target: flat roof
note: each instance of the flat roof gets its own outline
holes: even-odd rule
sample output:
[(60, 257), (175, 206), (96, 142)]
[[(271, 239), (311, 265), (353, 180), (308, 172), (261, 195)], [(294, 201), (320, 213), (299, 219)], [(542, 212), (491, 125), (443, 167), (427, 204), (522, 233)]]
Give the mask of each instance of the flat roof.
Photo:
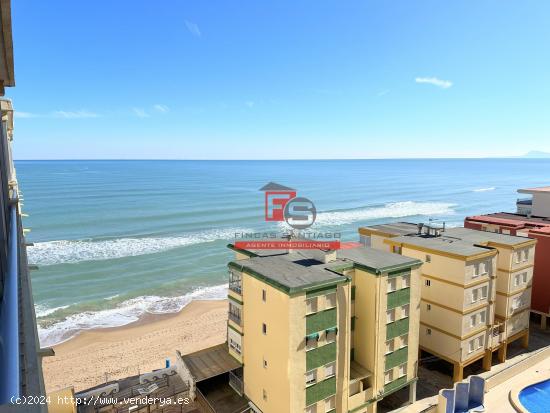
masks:
[(480, 231), (472, 229), (460, 227), (449, 228), (443, 233), (445, 237), (450, 236), (459, 238), (464, 241), (470, 242), (476, 244), (493, 243), (502, 245), (515, 246), (529, 242), (525, 237), (515, 236), (485, 231)]
[(353, 262), (366, 267), (372, 271), (378, 273), (386, 272), (396, 270), (403, 268), (409, 268), (413, 266), (422, 264), (419, 260), (393, 253), (360, 246), (356, 248), (346, 249), (337, 251), (337, 257), (341, 259), (353, 261)]
[(543, 187), (528, 188), (522, 189), (518, 189), (517, 192), (520, 193), (532, 194), (533, 193), (549, 193), (550, 191), (550, 186), (545, 186)]
[(274, 256), (256, 257), (231, 262), (229, 266), (237, 266), (243, 271), (250, 271), (260, 276), (267, 278), (276, 286), (290, 293), (305, 289), (312, 288), (333, 283), (347, 281), (347, 279), (332, 271), (328, 267), (347, 264), (345, 261), (338, 260), (325, 264), (309, 255), (304, 252), (292, 252), (286, 254)]
[(417, 231), (418, 225), (413, 223), (403, 222), (397, 222), (393, 223), (388, 223), (380, 224), (364, 227), (359, 227), (359, 232), (365, 231), (369, 231), (379, 232), (385, 234), (391, 234), (394, 236), (402, 235), (406, 235)]
[(503, 212), (497, 212), (499, 213), (494, 213), (469, 217), (465, 218), (469, 220), (474, 220), (481, 221), (489, 223), (496, 223), (507, 224), (517, 226), (542, 226), (540, 227), (550, 226), (550, 218), (532, 216), (528, 218), (526, 215)]
[(411, 235), (405, 235), (390, 239), (391, 242), (402, 243), (420, 247), (436, 251), (439, 251), (464, 257), (471, 257), (489, 252), (487, 248), (478, 247), (473, 245), (471, 242), (467, 242), (460, 239), (444, 236), (434, 237)]
[(226, 343), (223, 343), (218, 345), (181, 356), (183, 361), (193, 376), (196, 382), (199, 382), (223, 374), (241, 367), (241, 364), (230, 355)]

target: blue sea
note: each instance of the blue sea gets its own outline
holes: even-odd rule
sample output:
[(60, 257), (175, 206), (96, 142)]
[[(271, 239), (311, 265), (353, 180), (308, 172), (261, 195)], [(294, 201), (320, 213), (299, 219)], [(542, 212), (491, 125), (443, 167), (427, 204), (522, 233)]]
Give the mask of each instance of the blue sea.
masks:
[(264, 222), (264, 200), (259, 188), (271, 181), (297, 189), (298, 194), (314, 201), (319, 214), (312, 230), (340, 232), (344, 240), (357, 240), (358, 226), (393, 221), (426, 222), (432, 218), (451, 226), (461, 226), (464, 216), (499, 211), (514, 211), (518, 188), (548, 185), (550, 180), (550, 159), (420, 159), (412, 160), (246, 161), (16, 161), (17, 174), (24, 197), (25, 227), (32, 229), (27, 239), (35, 244), (29, 248), (29, 261), (41, 268), (31, 274), (42, 346), (53, 345), (69, 338), (84, 329), (125, 325), (136, 320), (145, 313), (177, 312), (193, 299), (221, 299), (226, 295), (227, 263), (233, 255), (225, 246), (233, 240), (236, 232), (281, 230), (281, 225)]

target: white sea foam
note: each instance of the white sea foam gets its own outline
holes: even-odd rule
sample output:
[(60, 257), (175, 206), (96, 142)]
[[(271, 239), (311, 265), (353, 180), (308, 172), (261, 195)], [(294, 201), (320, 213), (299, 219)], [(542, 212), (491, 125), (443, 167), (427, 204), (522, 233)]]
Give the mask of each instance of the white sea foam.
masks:
[(416, 215), (426, 216), (449, 215), (454, 214), (454, 204), (439, 202), (423, 202), (406, 201), (400, 202), (389, 203), (381, 207), (369, 207), (350, 210), (327, 212), (321, 212), (317, 214), (316, 224), (323, 225), (336, 225), (349, 224), (358, 221), (386, 218), (400, 218), (410, 216), (418, 216)]
[(92, 261), (112, 259), (143, 255), (156, 253), (180, 247), (226, 239), (233, 239), (235, 232), (250, 232), (250, 230), (239, 228), (232, 229), (204, 231), (204, 233), (191, 233), (180, 236), (172, 237), (140, 238), (122, 238), (96, 241), (78, 240), (63, 240), (43, 242), (39, 242), (28, 248), (29, 262), (33, 264), (43, 266), (66, 263), (74, 263), (84, 261)]
[(49, 315), (59, 310), (65, 309), (69, 307), (68, 305), (51, 308), (41, 305), (37, 305), (35, 308), (35, 313), (36, 317), (44, 317)]
[[(115, 308), (101, 311), (89, 311), (73, 315), (48, 327), (39, 326), (38, 330), (41, 346), (51, 346), (67, 340), (75, 335), (80, 331), (90, 329), (122, 326), (138, 320), (144, 313), (158, 314), (178, 312), (192, 300), (217, 299), (223, 299), (227, 297), (227, 284), (210, 287), (199, 288), (190, 293), (176, 297), (143, 296), (125, 301)], [(58, 309), (51, 309), (50, 314)]]
[(489, 187), (485, 188), (482, 188), (474, 189), (473, 192), (481, 192), (492, 191), (496, 189), (495, 187)]

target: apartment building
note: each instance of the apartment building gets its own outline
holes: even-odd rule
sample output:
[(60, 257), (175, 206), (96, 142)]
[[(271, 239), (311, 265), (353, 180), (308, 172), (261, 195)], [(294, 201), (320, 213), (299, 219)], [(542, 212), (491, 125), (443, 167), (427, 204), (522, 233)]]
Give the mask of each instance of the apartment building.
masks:
[(550, 295), (548, 291), (550, 287), (550, 279), (548, 275), (550, 271), (550, 186), (541, 188), (521, 189), (517, 191), (524, 194), (531, 194), (532, 198), (522, 198), (517, 200), (517, 209), (516, 213), (501, 212), (467, 217), (464, 222), (464, 226), (471, 229), (532, 238), (538, 240), (534, 259), (534, 266), (532, 280), (531, 312), (541, 315), (541, 326), (546, 329), (547, 319), (550, 315)]
[(243, 393), (249, 400), (253, 411), (267, 413), (376, 412), (377, 404), (388, 395), (409, 385), (410, 399), (414, 400), (417, 368), (419, 311), (418, 276), (419, 261), (397, 255), (362, 247), (338, 251), (305, 250), (297, 251), (265, 251), (237, 249), (231, 245), (237, 258), (229, 264), (229, 296), (228, 351), (242, 366)]
[[(14, 137), (14, 111), (10, 100), (2, 98), (0, 102), (1, 121), (0, 126), (0, 406), (0, 410), (32, 412), (46, 412), (47, 407), (38, 403), (19, 405), (12, 404), (13, 400), (30, 396), (39, 397), (45, 394), (41, 365), (41, 357), (53, 353), (45, 349), (40, 349), (36, 325), (30, 275), (27, 260), (25, 238), (21, 219), (22, 215), (19, 189), (12, 154), (12, 144)], [(11, 2), (7, 0), (0, 0), (0, 96), (4, 96), (5, 88), (15, 86), (11, 26)]]
[(491, 369), (492, 353), (498, 350), (498, 359), (503, 362), (506, 358), (507, 344), (521, 338), (524, 347), (528, 344), (529, 314), (534, 251), (536, 241), (514, 236), (482, 232), (464, 228), (438, 228), (408, 223), (396, 223), (377, 225), (359, 229), (360, 238), (363, 245), (408, 256), (422, 261), (420, 286), (420, 348), (453, 364), (453, 381), (462, 380), (464, 367), (482, 358), (485, 370)]

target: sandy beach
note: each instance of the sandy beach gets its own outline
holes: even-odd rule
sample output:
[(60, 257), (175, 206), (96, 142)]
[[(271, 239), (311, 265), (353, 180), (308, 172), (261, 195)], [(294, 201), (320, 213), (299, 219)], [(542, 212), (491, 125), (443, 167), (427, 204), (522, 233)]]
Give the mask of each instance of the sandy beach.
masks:
[(76, 391), (82, 390), (108, 381), (164, 367), (165, 358), (175, 359), (176, 349), (184, 354), (224, 342), (226, 338), (227, 300), (214, 300), (212, 301), (193, 301), (178, 313), (163, 315), (150, 315), (137, 322), (121, 327), (86, 331), (69, 340), (54, 347), (55, 357), (47, 357), (42, 360), (47, 393), (73, 385)]

